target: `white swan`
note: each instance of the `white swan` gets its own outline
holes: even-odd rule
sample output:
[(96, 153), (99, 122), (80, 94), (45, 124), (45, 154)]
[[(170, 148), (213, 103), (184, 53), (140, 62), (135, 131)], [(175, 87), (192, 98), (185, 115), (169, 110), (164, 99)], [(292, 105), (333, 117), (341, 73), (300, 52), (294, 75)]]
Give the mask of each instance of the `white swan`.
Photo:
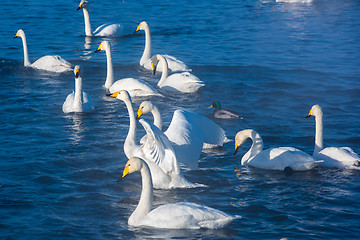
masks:
[(111, 93), (118, 92), (116, 91), (124, 90), (128, 91), (131, 97), (136, 97), (157, 96), (162, 96), (157, 90), (147, 83), (141, 80), (136, 79), (132, 78), (126, 78), (118, 80), (114, 83), (114, 74), (112, 60), (112, 56), (110, 43), (107, 41), (103, 41), (99, 46), (95, 52), (100, 52), (98, 51), (104, 50), (106, 54), (107, 60), (107, 75), (104, 87)]
[(54, 72), (58, 72), (58, 73), (72, 70), (71, 64), (59, 56), (57, 55), (47, 55), (42, 57), (31, 64), (29, 58), (27, 44), (26, 36), (23, 30), (19, 29), (16, 34), (14, 38), (21, 37), (23, 45), (24, 55), (24, 66), (28, 67), (32, 67), (37, 69), (50, 71)]
[(202, 87), (206, 85), (198, 78), (194, 75), (188, 72), (175, 73), (168, 76), (168, 67), (166, 59), (162, 55), (156, 54), (151, 59), (151, 65), (155, 74), (156, 70), (160, 61), (162, 64), (162, 74), (160, 79), (157, 85), (162, 90), (175, 92), (192, 93), (196, 92)]
[[(140, 23), (135, 31), (136, 32), (140, 30), (144, 30), (145, 32), (145, 46), (143, 54), (140, 60), (140, 65), (144, 67), (144, 68), (148, 70), (152, 70), (150, 59), (151, 55), (151, 37), (150, 30), (149, 26), (147, 22), (144, 21)], [(183, 62), (172, 56), (168, 55), (164, 55), (164, 56), (167, 60), (168, 64), (168, 68), (172, 71), (191, 71)], [(162, 68), (160, 68), (159, 71), (162, 71)]]
[(129, 218), (127, 223), (132, 226), (141, 227), (139, 226), (168, 229), (196, 229), (205, 228), (216, 229), (225, 227), (235, 219), (241, 217), (237, 216), (233, 216), (219, 210), (206, 206), (188, 202), (181, 202), (162, 205), (152, 210), (153, 199), (152, 173), (150, 173), (149, 168), (146, 162), (139, 158), (134, 157), (129, 159), (125, 166), (122, 177), (123, 178), (129, 174), (138, 171), (140, 172), (142, 180), (142, 188), (140, 200), (136, 208)]
[(249, 138), (252, 140), (252, 145), (249, 151), (242, 157), (241, 164), (244, 165), (248, 165), (259, 168), (263, 169), (276, 170), (285, 170), (289, 169), (295, 171), (301, 171), (310, 170), (318, 165), (323, 161), (316, 161), (309, 155), (295, 148), (291, 147), (284, 147), (272, 148), (263, 150), (263, 142), (261, 136), (255, 131), (251, 129), (247, 129), (238, 132), (235, 137), (235, 150), (234, 155), (236, 154), (240, 146)]
[[(176, 110), (173, 115), (172, 120), (168, 128), (164, 133), (170, 141), (176, 154), (178, 161), (193, 169), (197, 168), (200, 155), (202, 148), (209, 148), (218, 147), (230, 141), (226, 136), (224, 130), (213, 121), (195, 112), (187, 110)], [(153, 105), (150, 101), (145, 101), (141, 103), (137, 113), (138, 118), (147, 113), (151, 112), (153, 116), (155, 125), (162, 131), (162, 121), (160, 113), (157, 107)]]
[(309, 113), (306, 117), (315, 116), (316, 127), (315, 138), (315, 146), (313, 154), (313, 158), (324, 160), (322, 166), (326, 167), (347, 168), (352, 169), (356, 169), (360, 170), (360, 158), (351, 148), (347, 147), (330, 147), (324, 148), (323, 141), (323, 120), (322, 122), (323, 113), (321, 107), (318, 105), (313, 105)]
[(87, 8), (88, 1), (83, 0), (79, 3), (79, 8), (78, 6), (77, 10), (83, 9), (84, 20), (85, 24), (85, 32), (86, 36), (90, 36), (90, 37), (94, 36), (105, 37), (119, 37), (123, 35), (124, 35), (124, 30), (122, 25), (120, 24), (104, 24), (100, 26), (93, 32), (92, 32), (88, 7)]
[(139, 157), (145, 160), (149, 166), (153, 177), (153, 184), (155, 188), (160, 188), (164, 189), (173, 188), (180, 188), (199, 187), (205, 185), (195, 184), (191, 183), (184, 178), (181, 173), (177, 161), (177, 159), (171, 144), (167, 137), (154, 125), (140, 118), (140, 122), (144, 128), (147, 134), (147, 138), (145, 143), (141, 145), (137, 145), (135, 141), (136, 137), (136, 124), (135, 115), (133, 110), (131, 98), (127, 91), (123, 90), (109, 96), (122, 100), (125, 103), (128, 110), (130, 121), (129, 131), (124, 144), (124, 149), (125, 155), (130, 158), (134, 156)]
[(90, 97), (87, 93), (82, 91), (82, 79), (80, 75), (80, 66), (76, 65), (74, 69), (75, 79), (75, 91), (67, 96), (62, 108), (64, 113), (77, 112), (88, 112), (93, 110), (94, 108)]

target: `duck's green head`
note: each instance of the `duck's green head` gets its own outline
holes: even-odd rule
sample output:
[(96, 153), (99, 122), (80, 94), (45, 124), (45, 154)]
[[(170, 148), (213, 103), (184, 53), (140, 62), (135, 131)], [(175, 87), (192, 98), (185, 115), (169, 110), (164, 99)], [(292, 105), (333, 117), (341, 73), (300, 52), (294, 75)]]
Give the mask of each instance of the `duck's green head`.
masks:
[(211, 106), (209, 108), (221, 109), (221, 105), (219, 101), (213, 101)]

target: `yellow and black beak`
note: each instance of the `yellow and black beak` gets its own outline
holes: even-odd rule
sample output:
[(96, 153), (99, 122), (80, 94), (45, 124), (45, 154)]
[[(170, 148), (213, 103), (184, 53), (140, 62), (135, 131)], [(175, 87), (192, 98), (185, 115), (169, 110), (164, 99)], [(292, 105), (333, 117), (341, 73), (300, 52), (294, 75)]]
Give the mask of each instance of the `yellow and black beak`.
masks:
[(235, 150), (233, 155), (236, 155), (237, 151), (238, 153), (239, 147), (237, 144), (236, 140), (235, 139)]
[(304, 118), (307, 118), (311, 116), (311, 111), (310, 109), (309, 114)]
[(113, 93), (107, 94), (107, 96), (115, 98), (119, 95), (119, 92), (115, 92)]
[(142, 108), (139, 108), (137, 112), (137, 119), (138, 119), (143, 115), (143, 111)]
[(157, 74), (156, 73), (156, 68), (158, 67), (151, 62), (151, 64), (153, 71), (153, 75)]
[(82, 10), (82, 5), (81, 3), (77, 9), (78, 12), (81, 8)]
[(75, 72), (75, 78), (78, 78), (80, 75), (80, 69), (76, 69)]
[(213, 108), (213, 105), (212, 105), (207, 108)]
[(97, 49), (96, 51), (95, 49), (95, 53), (99, 52), (100, 50), (101, 52), (101, 43)]
[(139, 31), (140, 29), (140, 24), (139, 24), (134, 32), (135, 33)]
[(124, 168), (122, 177), (123, 178), (129, 174), (129, 165), (128, 165)]

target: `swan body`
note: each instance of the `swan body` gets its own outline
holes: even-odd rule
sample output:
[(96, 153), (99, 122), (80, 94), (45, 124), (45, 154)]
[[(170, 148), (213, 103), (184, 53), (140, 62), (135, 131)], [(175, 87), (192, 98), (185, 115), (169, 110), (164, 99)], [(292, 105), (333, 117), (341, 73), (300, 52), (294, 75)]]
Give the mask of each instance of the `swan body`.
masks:
[[(225, 131), (215, 123), (209, 119), (195, 112), (187, 110), (176, 110), (173, 115), (172, 120), (168, 128), (164, 133), (172, 144), (174, 150), (176, 154), (178, 161), (190, 168), (194, 169), (198, 167), (198, 161), (202, 148), (218, 147), (231, 140), (226, 138)], [(138, 118), (147, 113), (152, 113), (154, 120), (154, 124), (162, 131), (162, 121), (160, 113), (157, 107), (153, 105), (150, 101), (145, 101), (141, 103), (137, 113)], [(145, 141), (146, 137), (145, 135), (141, 141)]]
[(318, 165), (323, 161), (316, 161), (309, 155), (295, 148), (291, 147), (284, 147), (272, 148), (263, 150), (263, 142), (261, 136), (255, 131), (251, 129), (247, 129), (241, 131), (236, 134), (235, 139), (235, 150), (234, 154), (236, 154), (240, 146), (249, 138), (252, 140), (252, 145), (249, 151), (242, 157), (241, 164), (244, 165), (248, 165), (259, 168), (263, 169), (276, 170), (280, 170), (282, 171), (290, 168), (291, 170), (296, 171), (301, 171), (310, 170)]
[(90, 37), (94, 36), (103, 37), (120, 37), (125, 34), (124, 33), (124, 27), (120, 24), (103, 24), (100, 26), (93, 32), (91, 26), (89, 13), (87, 3), (88, 5), (88, 1), (83, 0), (79, 3), (79, 7), (77, 8), (78, 12), (81, 8), (83, 11), (85, 26), (85, 35)]
[(184, 178), (180, 172), (176, 156), (171, 144), (167, 137), (157, 127), (143, 119), (139, 121), (145, 129), (147, 136), (146, 142), (140, 145), (136, 144), (136, 123), (135, 116), (132, 105), (131, 98), (128, 92), (123, 90), (109, 96), (122, 100), (125, 103), (128, 110), (130, 121), (129, 131), (124, 144), (124, 149), (125, 155), (129, 158), (135, 156), (144, 159), (147, 163), (151, 171), (153, 184), (155, 188), (167, 189), (172, 188), (180, 188), (199, 187), (205, 185), (195, 184), (191, 183)]
[(67, 96), (62, 108), (64, 113), (77, 112), (89, 112), (93, 110), (94, 108), (90, 97), (87, 93), (82, 91), (82, 79), (80, 75), (80, 66), (76, 65), (74, 69), (75, 79), (75, 91)]
[(343, 168), (355, 169), (360, 170), (360, 158), (351, 148), (347, 147), (330, 147), (324, 148), (323, 141), (323, 119), (322, 121), (323, 113), (321, 107), (318, 105), (313, 105), (309, 113), (306, 117), (315, 116), (316, 127), (315, 134), (315, 146), (313, 154), (313, 158), (324, 160), (322, 166), (326, 167)]
[[(148, 70), (152, 70), (151, 61), (150, 59), (151, 55), (151, 39), (150, 28), (146, 21), (144, 21), (140, 23), (135, 31), (136, 32), (140, 30), (144, 30), (145, 32), (145, 46), (144, 51), (139, 63), (143, 67)], [(162, 55), (167, 59), (168, 67), (171, 71), (191, 71), (183, 62), (172, 56), (168, 55)], [(163, 68), (160, 66), (158, 71), (162, 71)]]
[(22, 39), (24, 54), (24, 66), (28, 67), (32, 67), (36, 69), (44, 70), (59, 73), (72, 70), (72, 68), (71, 64), (59, 56), (57, 55), (47, 55), (42, 57), (31, 64), (29, 59), (27, 43), (26, 36), (23, 30), (19, 29), (16, 34), (15, 38), (19, 37)]
[(235, 219), (240, 217), (236, 216), (233, 216), (219, 210), (206, 206), (188, 202), (181, 202), (162, 205), (152, 210), (153, 200), (152, 174), (146, 162), (139, 158), (135, 157), (129, 159), (125, 166), (122, 178), (133, 172), (139, 171), (142, 179), (142, 190), (139, 202), (136, 208), (129, 218), (127, 223), (131, 226), (140, 227), (147, 227), (169, 229), (196, 229), (205, 228), (216, 229), (225, 227)]
[(225, 119), (234, 119), (241, 118), (241, 116), (235, 112), (231, 110), (227, 109), (221, 109), (221, 105), (219, 101), (213, 101), (212, 105), (208, 108), (214, 108), (213, 116), (216, 118)]
[(98, 51), (104, 50), (106, 54), (107, 60), (107, 75), (104, 87), (111, 93), (113, 93), (122, 90), (127, 90), (131, 97), (137, 97), (158, 96), (162, 96), (157, 90), (147, 83), (143, 81), (133, 78), (126, 78), (118, 80), (114, 83), (114, 76), (112, 60), (111, 47), (109, 41), (103, 41), (95, 52), (100, 52)]
[(167, 91), (174, 92), (193, 93), (198, 91), (202, 87), (206, 85), (198, 78), (194, 75), (189, 72), (174, 73), (169, 76), (168, 73), (168, 67), (166, 59), (162, 55), (156, 54), (151, 59), (151, 63), (154, 73), (156, 72), (158, 63), (161, 62), (162, 64), (162, 74), (160, 79), (157, 85), (160, 89)]

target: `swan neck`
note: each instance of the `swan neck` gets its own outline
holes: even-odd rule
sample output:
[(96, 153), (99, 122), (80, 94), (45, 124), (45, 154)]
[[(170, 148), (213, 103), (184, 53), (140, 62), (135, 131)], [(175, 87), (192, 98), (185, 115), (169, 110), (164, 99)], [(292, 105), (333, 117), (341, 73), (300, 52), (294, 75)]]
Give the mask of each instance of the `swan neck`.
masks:
[(136, 123), (135, 114), (133, 109), (131, 100), (130, 99), (125, 101), (126, 107), (127, 107), (130, 121), (129, 129), (128, 134), (125, 140), (124, 147), (124, 151), (126, 156), (129, 158), (133, 157), (134, 151), (137, 146), (135, 142), (136, 132)]
[(85, 25), (85, 32), (86, 36), (93, 36), (91, 26), (89, 13), (87, 8), (83, 8), (84, 21)]
[(129, 218), (129, 223), (132, 225), (137, 225), (136, 223), (138, 222), (150, 212), (152, 208), (153, 202), (153, 187), (152, 180), (149, 168), (148, 167), (145, 162), (144, 162), (140, 171), (142, 179), (142, 190), (139, 202), (136, 208)]
[(28, 50), (26, 36), (24, 36), (26, 35), (22, 36), (23, 49), (24, 55), (24, 66), (30, 66), (31, 64), (29, 59)]
[(315, 146), (314, 150), (313, 155), (317, 154), (322, 150), (324, 146), (323, 145), (323, 124), (322, 113), (315, 115), (315, 120), (316, 124), (315, 129)]
[(263, 141), (261, 137), (258, 133), (254, 131), (250, 131), (247, 136), (249, 138), (252, 140), (252, 144), (251, 147), (247, 153), (243, 156), (242, 161), (242, 165), (246, 164), (248, 160), (250, 160), (251, 159), (262, 151), (263, 151)]
[(144, 65), (145, 63), (145, 62), (149, 61), (149, 60), (151, 56), (151, 35), (150, 30), (151, 29), (147, 28), (145, 30), (145, 46), (142, 57), (141, 57), (140, 61), (140, 65)]
[(75, 79), (75, 85), (74, 102), (74, 108), (80, 110), (81, 110), (82, 102), (83, 102), (82, 95), (82, 80), (80, 77)]
[(114, 81), (114, 75), (112, 59), (111, 47), (110, 46), (104, 51), (106, 52), (107, 62), (107, 75), (105, 83), (105, 88), (108, 89), (113, 85)]
[(161, 88), (164, 82), (168, 76), (168, 65), (166, 59), (161, 55), (159, 55), (159, 60), (162, 64), (162, 74), (160, 79), (157, 85)]
[(160, 129), (161, 131), (162, 129), (162, 120), (161, 115), (157, 107), (155, 106), (154, 106), (151, 112), (153, 116), (154, 120), (154, 125)]

